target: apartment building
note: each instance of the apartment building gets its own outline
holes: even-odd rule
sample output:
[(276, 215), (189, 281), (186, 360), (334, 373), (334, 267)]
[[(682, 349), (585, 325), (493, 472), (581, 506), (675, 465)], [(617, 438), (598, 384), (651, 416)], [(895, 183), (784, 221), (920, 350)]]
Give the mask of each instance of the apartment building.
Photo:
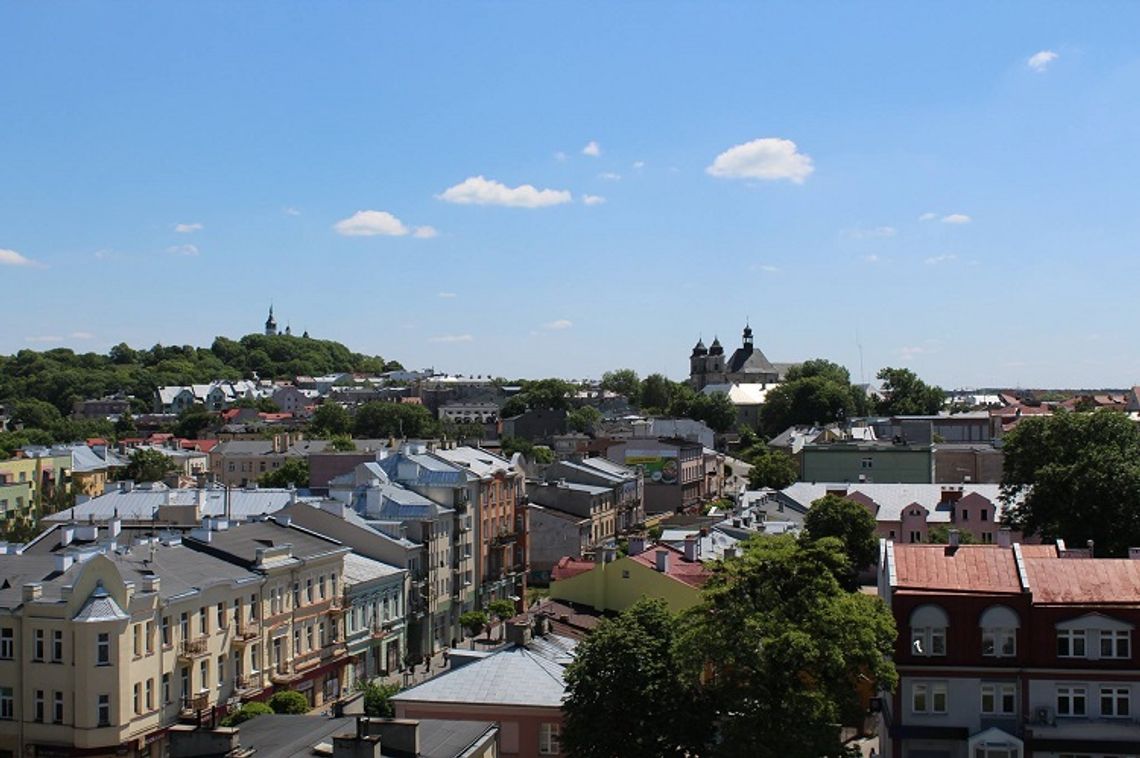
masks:
[(644, 507), (647, 514), (669, 513), (693, 509), (710, 496), (707, 487), (704, 453), (705, 447), (699, 443), (679, 438), (645, 438), (636, 436), (607, 447), (606, 456), (609, 460), (640, 471), (644, 480)]
[(7, 520), (41, 509), (45, 497), (49, 497), (60, 488), (67, 489), (70, 485), (71, 462), (72, 458), (69, 450), (39, 449), (36, 454), (0, 461), (0, 520)]
[(617, 513), (614, 503), (614, 493), (611, 487), (576, 483), (560, 479), (551, 482), (527, 481), (527, 487), (531, 524), (531, 558), (533, 567), (539, 571), (548, 571), (564, 556), (580, 557), (604, 545), (613, 543), (616, 538)]
[(525, 597), (529, 559), (529, 520), (526, 504), (525, 474), (519, 457), (509, 460), (479, 448), (461, 446), (439, 450), (435, 453), (445, 460), (468, 471), (468, 498), (472, 505), (475, 551), (475, 569), (477, 580), (477, 603), (482, 606), (496, 599), (509, 599), (519, 604), (520, 611)]
[(569, 482), (609, 487), (613, 490), (617, 521), (616, 530), (620, 535), (634, 529), (645, 520), (643, 477), (639, 470), (622, 465), (601, 457), (587, 457), (577, 461), (560, 461), (548, 466), (545, 475), (548, 480), (564, 479)]
[(351, 685), (362, 679), (383, 676), (402, 670), (405, 651), (405, 620), (407, 571), (351, 552), (344, 557), (344, 590), (346, 607), (345, 632), (350, 661), (346, 667), (346, 684)]
[(1053, 545), (996, 544), (957, 545), (954, 532), (949, 546), (882, 542), (878, 591), (892, 612), (899, 632), (894, 656), (900, 679), (896, 692), (880, 699), (882, 755), (886, 758), (1060, 758), (1130, 756), (1140, 753), (1140, 677), (1135, 637), (1140, 614), (1140, 553), (1133, 550), (1133, 560), (1092, 558), (1089, 550), (1069, 550), (1061, 540)]

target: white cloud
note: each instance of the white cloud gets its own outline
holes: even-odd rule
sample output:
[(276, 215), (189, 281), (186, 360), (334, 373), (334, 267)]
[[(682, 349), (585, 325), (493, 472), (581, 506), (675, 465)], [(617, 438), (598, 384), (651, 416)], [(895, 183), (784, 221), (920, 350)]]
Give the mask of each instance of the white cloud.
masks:
[(755, 271), (759, 271), (767, 273), (775, 273), (781, 270), (779, 267), (769, 264), (753, 264), (750, 268)]
[(608, 181), (619, 181), (623, 178), (621, 175), (615, 172), (603, 172), (598, 174), (598, 178)]
[(17, 266), (25, 266), (32, 267), (40, 265), (36, 262), (26, 257), (14, 250), (0, 248), (0, 265)]
[(387, 211), (361, 210), (349, 217), (336, 222), (333, 227), (336, 232), (344, 236), (403, 236), (409, 233), (408, 228), (396, 217)]
[(25, 341), (29, 343), (57, 343), (63, 341), (63, 337), (56, 335), (42, 335), (40, 336), (31, 336), (25, 337)]
[(420, 226), (415, 228), (413, 235), (415, 238), (426, 239), (433, 238), (438, 236), (438, 232), (434, 227), (425, 225), (426, 226)]
[(957, 255), (953, 254), (942, 254), (944, 255), (935, 256), (925, 259), (925, 263), (928, 265), (936, 265), (957, 260)]
[(283, 213), (290, 216), (297, 216), (301, 215), (301, 211), (294, 207), (287, 207), (283, 209)]
[(452, 343), (469, 342), (473, 341), (473, 336), (470, 334), (450, 334), (431, 337), (429, 339), (430, 342), (443, 343)]
[(879, 226), (879, 227), (860, 229), (850, 229), (845, 232), (846, 236), (852, 239), (888, 238), (896, 236), (897, 231), (894, 227), (888, 226)]
[(444, 299), (449, 299), (456, 298), (457, 294), (453, 292), (438, 292), (437, 297)]
[(556, 151), (554, 154), (555, 161), (564, 162), (569, 159), (567, 155), (564, 151)]
[(572, 321), (565, 319), (558, 319), (543, 325), (543, 328), (547, 330), (563, 330), (571, 328), (573, 325)]
[(447, 202), (459, 204), (491, 205), (532, 208), (552, 206), (572, 202), (572, 196), (569, 190), (538, 189), (532, 185), (526, 184), (511, 188), (498, 181), (487, 179), (481, 175), (469, 178), (458, 184), (447, 189), (436, 197)]
[(601, 149), (599, 143), (592, 140), (581, 150), (581, 154), (592, 157), (599, 157), (601, 154)]
[(196, 223), (179, 223), (174, 226), (174, 231), (177, 233), (187, 234), (204, 229), (203, 224), (195, 222)]
[(1059, 58), (1058, 54), (1050, 50), (1043, 50), (1034, 54), (1028, 58), (1027, 63), (1028, 67), (1038, 73), (1042, 73), (1046, 71), (1050, 63)]
[(637, 161), (633, 162), (632, 167), (636, 170), (640, 170), (644, 168), (646, 164), (642, 159)]
[(606, 202), (606, 198), (602, 196), (596, 195), (586, 194), (582, 196), (582, 202), (588, 206), (599, 205)]
[(957, 213), (942, 216), (941, 223), (954, 224), (966, 224), (972, 221), (971, 217), (965, 214)]
[(189, 256), (195, 256), (199, 255), (199, 250), (197, 246), (190, 244), (185, 244), (183, 245), (176, 245), (166, 248), (166, 252), (170, 254)]
[(812, 159), (808, 155), (798, 152), (796, 144), (790, 140), (778, 138), (761, 138), (735, 146), (719, 154), (705, 171), (710, 175), (725, 178), (747, 178), (769, 180), (786, 179), (798, 184), (802, 183), (814, 170)]
[(919, 221), (929, 221), (934, 220), (938, 218), (938, 214), (931, 212), (922, 213), (918, 218)]
[(69, 336), (74, 339), (84, 340), (93, 339), (95, 334), (89, 332), (83, 331), (74, 331)]
[(862, 256), (862, 260), (867, 263), (871, 264), (875, 264), (880, 262), (881, 258), (876, 254), (870, 254)]

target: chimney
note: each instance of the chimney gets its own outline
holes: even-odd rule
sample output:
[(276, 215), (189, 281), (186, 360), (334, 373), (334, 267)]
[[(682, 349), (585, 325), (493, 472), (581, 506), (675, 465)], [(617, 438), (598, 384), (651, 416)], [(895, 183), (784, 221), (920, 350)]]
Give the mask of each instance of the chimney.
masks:
[(56, 554), (54, 557), (54, 564), (55, 570), (62, 573), (66, 571), (73, 564), (73, 556), (66, 554)]
[(959, 530), (955, 529), (950, 529), (948, 533), (948, 543), (950, 548), (957, 548), (959, 545), (960, 539), (960, 534)]
[(700, 552), (700, 543), (697, 535), (690, 534), (685, 537), (684, 544), (684, 557), (687, 562), (697, 562)]
[(115, 538), (122, 532), (122, 520), (117, 516), (111, 520), (109, 527), (110, 537)]
[(160, 589), (160, 577), (154, 574), (143, 575), (142, 584), (142, 592), (157, 593)]
[(377, 735), (346, 734), (333, 736), (333, 749), (332, 754), (333, 758), (381, 758), (382, 754), (381, 745), (381, 737)]
[(336, 500), (326, 500), (321, 502), (320, 509), (339, 518), (345, 518), (345, 506), (343, 502)]
[(523, 622), (508, 621), (506, 625), (506, 638), (509, 643), (519, 646), (526, 646), (531, 640), (532, 629), (530, 623), (524, 620)]
[(1009, 548), (1011, 544), (1011, 530), (1007, 526), (999, 529), (997, 537), (998, 545), (1003, 548)]
[(628, 555), (634, 556), (646, 551), (647, 541), (646, 535), (641, 534), (630, 535), (628, 542)]
[(38, 583), (28, 583), (23, 585), (22, 592), (22, 598), (24, 602), (26, 602), (38, 599), (42, 596), (42, 584)]
[(1130, 560), (1140, 560), (1140, 548), (1136, 547), (1130, 547), (1128, 556)]
[(1089, 557), (1094, 557), (1095, 553), (1094, 549), (1095, 545), (1094, 540), (1089, 539), (1091, 540), (1087, 540), (1087, 546)]
[(285, 527), (289, 527), (291, 524), (291, 514), (285, 513), (281, 513), (276, 517), (276, 521), (278, 525)]
[(656, 567), (659, 572), (664, 573), (668, 573), (669, 559), (669, 552), (666, 550), (658, 550), (656, 553)]
[(75, 527), (71, 524), (66, 524), (60, 528), (60, 546), (68, 546), (73, 542), (75, 534)]

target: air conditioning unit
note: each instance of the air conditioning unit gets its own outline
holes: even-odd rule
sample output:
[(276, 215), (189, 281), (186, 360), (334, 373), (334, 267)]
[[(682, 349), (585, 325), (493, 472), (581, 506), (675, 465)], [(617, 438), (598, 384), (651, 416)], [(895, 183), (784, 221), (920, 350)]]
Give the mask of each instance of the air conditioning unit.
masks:
[(1035, 716), (1035, 722), (1042, 725), (1053, 725), (1055, 721), (1054, 716), (1053, 709), (1046, 706), (1036, 707), (1034, 712)]

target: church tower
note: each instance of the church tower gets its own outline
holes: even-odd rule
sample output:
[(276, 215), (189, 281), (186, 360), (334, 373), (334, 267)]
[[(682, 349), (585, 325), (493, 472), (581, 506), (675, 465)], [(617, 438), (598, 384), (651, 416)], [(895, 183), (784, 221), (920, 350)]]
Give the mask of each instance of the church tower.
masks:
[(706, 363), (707, 359), (708, 351), (703, 342), (703, 339), (699, 339), (697, 344), (693, 348), (690, 358), (690, 384), (698, 391), (704, 386), (705, 382)]
[(269, 311), (269, 315), (265, 324), (265, 336), (277, 336), (277, 323), (273, 314), (273, 308), (271, 304)]

